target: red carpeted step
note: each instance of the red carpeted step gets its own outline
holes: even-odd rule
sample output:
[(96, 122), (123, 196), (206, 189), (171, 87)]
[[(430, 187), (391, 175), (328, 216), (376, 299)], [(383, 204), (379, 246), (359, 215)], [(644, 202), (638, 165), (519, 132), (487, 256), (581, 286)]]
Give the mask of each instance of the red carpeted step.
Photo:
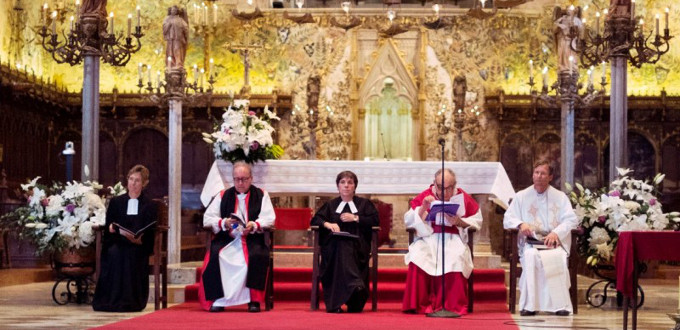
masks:
[[(311, 294), (311, 286), (312, 268), (274, 268), (274, 301), (309, 301)], [(474, 269), (474, 287), (475, 303), (505, 304), (507, 293), (504, 281), (505, 271), (501, 269)], [(406, 268), (384, 268), (378, 270), (378, 301), (383, 302), (398, 302), (402, 300), (406, 278)], [(185, 287), (185, 301), (196, 301), (198, 296), (198, 284), (192, 284)], [(198, 280), (201, 276), (202, 268), (198, 267), (196, 272)]]

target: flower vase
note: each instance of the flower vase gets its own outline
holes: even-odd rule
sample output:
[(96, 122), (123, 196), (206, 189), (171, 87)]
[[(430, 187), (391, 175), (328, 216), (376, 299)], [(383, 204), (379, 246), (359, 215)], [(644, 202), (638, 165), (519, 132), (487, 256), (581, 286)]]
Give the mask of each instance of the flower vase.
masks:
[(76, 249), (77, 248), (67, 248), (57, 252), (53, 255), (54, 268), (59, 276), (67, 276), (74, 277), (90, 275), (94, 273), (96, 264), (96, 254), (94, 246), (89, 246)]

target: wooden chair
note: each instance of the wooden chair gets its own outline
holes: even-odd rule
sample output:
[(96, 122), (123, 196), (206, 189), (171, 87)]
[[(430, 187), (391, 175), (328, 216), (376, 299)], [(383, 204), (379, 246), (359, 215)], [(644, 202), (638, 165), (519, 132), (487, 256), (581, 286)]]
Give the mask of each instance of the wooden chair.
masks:
[(0, 268), (11, 268), (11, 263), (9, 245), (9, 230), (5, 229), (0, 229)]
[[(274, 301), (273, 297), (274, 293), (273, 285), (274, 279), (274, 272), (273, 270), (274, 266), (273, 262), (274, 250), (274, 237), (273, 233), (276, 228), (264, 228), (263, 232), (265, 244), (269, 249), (269, 264), (267, 273), (267, 282), (265, 288), (265, 307), (264, 305), (266, 311), (273, 309)], [(213, 236), (212, 227), (202, 227), (206, 233), (206, 251), (209, 251), (211, 243)]]
[[(151, 273), (154, 277), (154, 307), (156, 311), (161, 308), (167, 308), (168, 299), (167, 298), (167, 288), (168, 284), (167, 275), (168, 251), (167, 247), (168, 241), (168, 206), (166, 200), (154, 199), (154, 203), (156, 203), (158, 208), (157, 213), (157, 225), (154, 233), (155, 237), (153, 254), (150, 258)], [(96, 238), (96, 263), (95, 280), (98, 280), (101, 267), (102, 237), (102, 231), (106, 228), (98, 226), (94, 227)]]
[[(473, 287), (474, 277), (474, 273), (471, 273), (468, 279), (468, 286), (467, 290), (468, 302), (468, 311), (469, 313), (473, 312), (474, 302), (474, 294)], [(471, 257), (474, 261), (474, 235), (477, 229), (473, 228), (468, 228), (468, 240), (467, 244), (470, 251)], [(406, 228), (409, 235), (409, 245), (414, 242), (415, 236), (415, 229), (411, 228)]]
[[(313, 234), (313, 262), (312, 279), (311, 302), (311, 310), (318, 310), (319, 306), (320, 262), (320, 230), (318, 226), (310, 226)], [(377, 282), (378, 260), (378, 247), (377, 245), (380, 228), (379, 226), (372, 227), (371, 252), (371, 263), (369, 267), (369, 280), (372, 284), (371, 297), (372, 311), (377, 311)]]
[[(516, 310), (516, 305), (517, 279), (521, 276), (522, 270), (521, 266), (519, 262), (518, 239), (519, 228), (504, 229), (504, 255), (507, 255), (510, 266), (509, 283), (510, 281), (509, 290), (510, 290), (508, 303), (510, 312), (515, 314)], [(578, 255), (577, 248), (577, 238), (581, 235), (581, 231), (573, 228), (571, 238), (571, 247), (568, 259), (568, 266), (571, 285), (569, 290), (574, 314), (578, 314), (578, 302), (577, 293), (578, 289), (577, 280)]]

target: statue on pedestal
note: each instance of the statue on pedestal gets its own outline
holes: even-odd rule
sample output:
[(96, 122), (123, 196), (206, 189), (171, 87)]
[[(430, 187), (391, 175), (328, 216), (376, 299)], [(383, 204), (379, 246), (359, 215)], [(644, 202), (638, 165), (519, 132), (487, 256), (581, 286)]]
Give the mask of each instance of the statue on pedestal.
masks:
[(163, 25), (163, 36), (166, 43), (166, 57), (170, 58), (167, 62), (167, 69), (174, 69), (183, 68), (185, 59), (188, 41), (189, 33), (188, 17), (186, 11), (176, 6), (173, 6), (168, 9), (168, 14), (164, 20)]
[(107, 17), (107, 10), (106, 8), (107, 4), (107, 0), (83, 0), (80, 9), (80, 15), (87, 14), (96, 14), (101, 16), (105, 18)]
[[(578, 58), (577, 54), (572, 47), (572, 42), (577, 41), (583, 30), (583, 25), (581, 19), (581, 7), (571, 7), (564, 12), (560, 6), (555, 6), (553, 15), (554, 21), (554, 36), (556, 44), (556, 48), (558, 59), (558, 72), (576, 72), (578, 68), (576, 62)], [(570, 57), (574, 60), (570, 62)]]

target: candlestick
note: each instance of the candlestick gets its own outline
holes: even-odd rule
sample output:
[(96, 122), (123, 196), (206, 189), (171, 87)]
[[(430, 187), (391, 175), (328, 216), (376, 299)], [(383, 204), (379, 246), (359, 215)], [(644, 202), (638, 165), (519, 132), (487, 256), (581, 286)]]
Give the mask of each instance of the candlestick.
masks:
[(631, 3), (631, 20), (634, 20), (635, 18), (635, 0), (632, 0)]
[(599, 36), (599, 26), (600, 16), (600, 12), (598, 12), (600, 11), (596, 12), (596, 22), (595, 26), (596, 30), (596, 36)]
[(140, 82), (142, 81), (143, 77), (143, 64), (140, 62), (138, 65), (138, 78)]
[(141, 25), (141, 11), (140, 6), (136, 6), (137, 20), (137, 25), (135, 26), (140, 27)]
[(547, 87), (548, 85), (548, 68), (549, 67), (545, 66), (542, 71), (543, 85), (543, 86)]
[(665, 9), (665, 29), (668, 30), (669, 28), (669, 9), (667, 6)]
[(55, 35), (56, 35), (56, 29), (57, 15), (57, 11), (53, 11), (52, 16), (52, 25), (51, 23), (52, 29), (52, 34)]
[(150, 65), (147, 65), (148, 81), (151, 85), (152, 81), (152, 69)]
[(532, 77), (532, 80), (534, 76), (533, 67), (533, 60), (530, 59), (529, 62), (529, 73), (531, 79)]
[(47, 15), (48, 5), (49, 4), (45, 3), (42, 8), (42, 20), (43, 24), (42, 25), (46, 27), (47, 25)]
[(112, 11), (109, 16), (110, 18), (110, 23), (109, 21), (110, 29), (110, 33), (111, 35), (115, 35), (114, 24), (114, 14)]
[(127, 36), (129, 39), (131, 34), (132, 18), (132, 14), (128, 14), (127, 27)]
[(655, 35), (658, 36), (659, 34), (659, 26), (660, 16), (657, 12), (657, 14), (655, 14)]

